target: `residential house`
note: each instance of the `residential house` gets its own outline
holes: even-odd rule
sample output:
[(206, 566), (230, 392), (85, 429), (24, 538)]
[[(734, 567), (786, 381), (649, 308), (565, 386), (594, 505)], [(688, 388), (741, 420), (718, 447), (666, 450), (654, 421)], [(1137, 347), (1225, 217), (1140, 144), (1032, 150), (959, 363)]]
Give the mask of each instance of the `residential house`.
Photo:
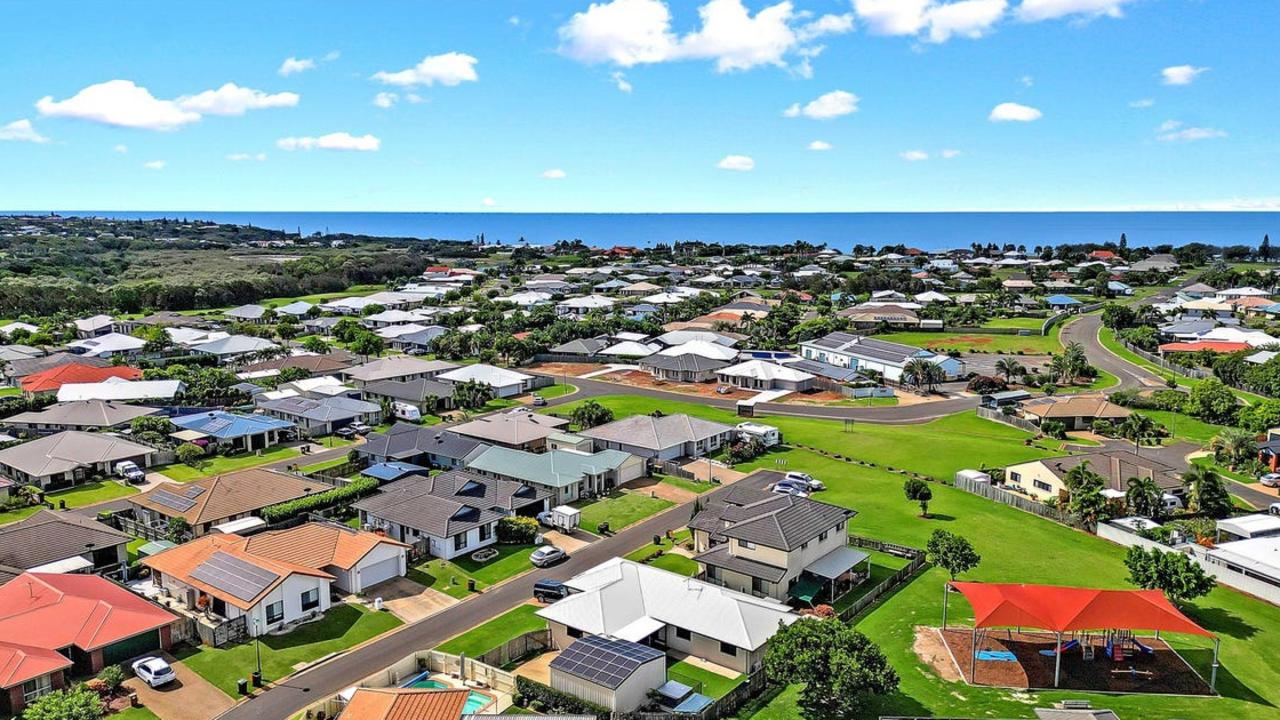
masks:
[(384, 486), (378, 494), (360, 499), (352, 505), (359, 513), (360, 521), (382, 531), (396, 540), (421, 546), (433, 556), (450, 559), (496, 543), (498, 520), (509, 515), (534, 516), (548, 507), (549, 492), (522, 483), (489, 477), (468, 471), (452, 470), (432, 476), (412, 475)]
[(506, 398), (528, 392), (533, 388), (535, 377), (523, 373), (486, 364), (478, 364), (466, 365), (441, 373), (437, 376), (438, 380), (454, 384), (469, 382), (478, 382), (491, 387), (496, 398)]
[(78, 337), (82, 339), (98, 337), (115, 331), (115, 321), (110, 315), (100, 314), (86, 318), (78, 319), (72, 322)]
[(553, 646), (562, 650), (571, 646), (574, 640), (587, 636), (603, 636), (663, 648), (671, 655), (678, 657), (692, 656), (739, 673), (750, 674), (760, 669), (768, 642), (781, 626), (800, 620), (787, 606), (622, 558), (612, 558), (566, 581), (571, 595), (535, 612), (548, 622)]
[(435, 340), (449, 331), (447, 327), (436, 325), (420, 326), (421, 329), (397, 335), (389, 339), (389, 345), (396, 350), (417, 355), (429, 353), (434, 346)]
[(582, 431), (581, 435), (592, 439), (595, 449), (615, 449), (642, 457), (661, 461), (687, 457), (697, 457), (713, 452), (733, 440), (735, 429), (731, 426), (682, 414), (660, 416), (636, 415)]
[(716, 371), (731, 365), (729, 361), (710, 358), (693, 353), (689, 353), (675, 356), (655, 354), (641, 359), (638, 364), (644, 370), (648, 371), (654, 378), (670, 382), (689, 383), (708, 382), (714, 379)]
[(716, 375), (718, 382), (749, 390), (769, 391), (782, 390), (793, 392), (803, 392), (813, 388), (815, 376), (796, 368), (755, 359), (717, 370)]
[(78, 354), (63, 352), (57, 352), (47, 355), (36, 355), (24, 358), (20, 357), (8, 360), (4, 368), (5, 376), (11, 386), (20, 386), (21, 380), (27, 376), (70, 363), (90, 365), (96, 367), (109, 367), (113, 364), (106, 359), (87, 357)]
[(689, 523), (699, 564), (707, 581), (741, 592), (785, 602), (791, 598), (811, 605), (818, 601), (831, 603), (869, 575), (870, 555), (847, 546), (847, 523), (856, 514), (852, 510), (810, 499), (769, 492), (760, 482), (771, 479), (772, 473), (756, 473), (760, 477), (741, 480), (711, 499)]
[(245, 366), (237, 376), (243, 377), (250, 375), (260, 377), (265, 376), (256, 374), (275, 371), (275, 375), (283, 369), (298, 368), (305, 370), (312, 375), (326, 375), (343, 371), (355, 364), (355, 354), (336, 349), (324, 354), (291, 355)]
[(224, 317), (233, 322), (240, 322), (258, 325), (265, 324), (272, 320), (274, 312), (263, 306), (255, 304), (246, 304), (230, 309), (223, 313)]
[(1212, 298), (1217, 295), (1218, 290), (1204, 283), (1193, 283), (1193, 284), (1180, 288), (1178, 292), (1194, 299)]
[(407, 381), (391, 380), (378, 381), (364, 385), (361, 391), (363, 399), (369, 402), (381, 404), (383, 402), (400, 403), (412, 406), (422, 413), (435, 413), (441, 410), (447, 410), (453, 408), (453, 385), (435, 380), (421, 378)]
[(157, 449), (107, 434), (68, 430), (5, 448), (0, 450), (0, 473), (19, 484), (35, 484), (46, 490), (60, 489), (85, 482), (97, 476), (111, 476), (117, 463), (128, 460), (134, 462), (140, 467), (147, 467)]
[(227, 364), (236, 363), (252, 356), (278, 349), (278, 345), (266, 339), (247, 335), (229, 335), (231, 336), (194, 345), (190, 348), (193, 353), (216, 356), (220, 363)]
[(363, 443), (355, 447), (357, 454), (373, 463), (403, 462), (444, 469), (459, 469), (490, 447), (487, 443), (443, 429), (398, 422), (384, 432), (368, 434)]
[(568, 419), (536, 414), (521, 408), (515, 410), (483, 416), (469, 422), (454, 426), (450, 430), (454, 433), (479, 440), (488, 444), (522, 450), (539, 451), (545, 447), (545, 438), (570, 424)]
[(6, 418), (0, 423), (7, 427), (35, 434), (45, 434), (67, 430), (113, 430), (125, 428), (136, 418), (155, 415), (161, 412), (155, 408), (103, 400), (84, 400), (58, 403), (48, 406), (41, 410), (21, 413)]
[(286, 316), (301, 320), (307, 316), (315, 306), (311, 303), (300, 300), (275, 308), (275, 313), (279, 316)]
[(358, 389), (369, 383), (386, 380), (405, 381), (419, 379), (434, 379), (442, 373), (458, 368), (457, 364), (436, 360), (425, 360), (408, 356), (393, 356), (372, 361), (343, 370), (340, 375)]
[(1095, 420), (1104, 419), (1112, 421), (1121, 420), (1131, 414), (1129, 410), (1110, 402), (1105, 395), (1083, 395), (1037, 398), (1024, 401), (1021, 406), (1022, 416), (1040, 426), (1047, 420), (1061, 422), (1067, 430), (1082, 430), (1091, 428)]
[(115, 356), (134, 356), (141, 352), (145, 344), (145, 340), (116, 332), (112, 332), (103, 335), (77, 340), (67, 344), (67, 351), (86, 357), (109, 358)]
[(1130, 264), (1130, 272), (1152, 272), (1171, 273), (1176, 272), (1179, 268), (1179, 264), (1172, 254), (1160, 253), (1162, 254), (1154, 254), (1142, 260)]
[(1103, 478), (1104, 491), (1122, 497), (1130, 478), (1137, 477), (1154, 479), (1163, 492), (1177, 496), (1183, 492), (1180, 476), (1174, 468), (1151, 457), (1141, 456), (1126, 450), (1101, 450), (1096, 452), (1077, 455), (1048, 458), (1012, 465), (1005, 469), (1005, 487), (1041, 501), (1052, 499), (1065, 501), (1069, 496), (1065, 479), (1072, 468), (1088, 463), (1090, 470)]
[(245, 550), (251, 554), (322, 570), (333, 575), (333, 587), (344, 594), (366, 593), (379, 584), (405, 575), (408, 567), (407, 545), (377, 534), (352, 528), (337, 522), (309, 522), (289, 529), (257, 533), (246, 538)]
[(801, 354), (804, 358), (836, 366), (874, 372), (891, 381), (901, 381), (906, 365), (916, 359), (922, 359), (940, 366), (947, 381), (963, 377), (966, 365), (958, 359), (916, 347), (843, 332), (834, 332), (822, 337), (800, 343)]
[(587, 358), (593, 357), (612, 344), (612, 340), (606, 335), (592, 338), (579, 338), (550, 348), (547, 353), (559, 355), (572, 355)]
[(618, 450), (604, 450), (597, 452), (586, 452), (564, 449), (535, 453), (495, 446), (489, 448), (467, 463), (467, 469), (482, 475), (530, 484), (550, 493), (552, 505), (568, 504), (585, 495), (604, 495), (618, 486), (646, 475), (648, 465), (644, 459)]
[(215, 526), (255, 516), (263, 508), (329, 489), (329, 485), (287, 473), (259, 468), (251, 468), (181, 483), (163, 482), (142, 493), (127, 497), (135, 516), (143, 525), (161, 534), (167, 531), (170, 520), (181, 517), (190, 525), (193, 536), (198, 537), (215, 530)]
[(127, 366), (107, 366), (103, 367), (77, 362), (71, 362), (27, 375), (21, 379), (20, 383), (24, 392), (29, 394), (56, 393), (65, 384), (97, 383), (112, 378), (134, 381), (143, 379), (142, 370)]
[(600, 295), (587, 295), (578, 297), (569, 298), (558, 303), (556, 307), (557, 313), (562, 316), (576, 318), (582, 318), (595, 311), (608, 311), (617, 302), (612, 298)]
[(854, 329), (869, 329), (884, 325), (901, 328), (907, 328), (918, 327), (921, 323), (918, 314), (912, 310), (896, 304), (890, 305), (877, 305), (863, 304), (837, 311), (836, 315), (847, 320)]
[(548, 665), (550, 686), (554, 689), (618, 713), (629, 713), (651, 703), (650, 695), (667, 682), (667, 656), (662, 650), (627, 640), (611, 638), (604, 635), (587, 635), (568, 643)]
[(106, 667), (148, 652), (170, 650), (175, 623), (181, 622), (175, 615), (99, 575), (26, 573), (0, 586), (0, 691), (0, 713), (16, 715), (42, 695), (71, 686), (68, 677), (96, 674)]
[(25, 572), (52, 573), (90, 573), (118, 577), (123, 581), (128, 562), (127, 544), (134, 539), (129, 535), (81, 514), (42, 509), (27, 518), (0, 526), (0, 585)]
[(186, 388), (185, 384), (178, 380), (144, 380), (130, 381), (113, 377), (101, 382), (87, 383), (65, 383), (58, 389), (56, 397), (59, 402), (91, 400), (109, 400), (122, 402), (135, 401), (174, 401)]
[(170, 418), (172, 423), (180, 429), (172, 435), (181, 442), (205, 442), (227, 453), (251, 452), (267, 449), (290, 437), (296, 427), (292, 422), (257, 414), (250, 415), (219, 410)]
[(315, 399), (300, 396), (258, 401), (258, 409), (267, 415), (295, 424), (300, 434), (312, 437), (328, 435), (346, 426), (356, 423), (375, 425), (381, 423), (383, 411), (380, 405), (339, 395)]

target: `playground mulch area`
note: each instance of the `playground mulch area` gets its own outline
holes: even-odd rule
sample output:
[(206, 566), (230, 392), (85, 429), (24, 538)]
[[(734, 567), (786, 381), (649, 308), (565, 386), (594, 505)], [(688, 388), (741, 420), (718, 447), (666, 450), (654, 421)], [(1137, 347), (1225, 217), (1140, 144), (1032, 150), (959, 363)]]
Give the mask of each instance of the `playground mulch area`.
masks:
[[(1094, 648), (1094, 660), (1085, 660), (1080, 646), (1063, 653), (1059, 689), (1132, 693), (1196, 695), (1213, 695), (1207, 683), (1166, 643), (1153, 637), (1142, 637), (1141, 642), (1154, 650), (1154, 657), (1136, 652), (1115, 663), (1104, 652), (1105, 638), (1095, 635), (1090, 641)], [(977, 682), (971, 674), (971, 630), (958, 628), (941, 632), (944, 642), (954, 658), (965, 681), (977, 685), (1027, 689), (1052, 689), (1055, 657), (1042, 655), (1038, 651), (1054, 649), (1054, 637), (1046, 633), (1039, 634), (994, 630), (979, 636), (979, 650), (988, 654), (1012, 653), (1016, 660), (985, 660), (980, 657), (976, 663)]]

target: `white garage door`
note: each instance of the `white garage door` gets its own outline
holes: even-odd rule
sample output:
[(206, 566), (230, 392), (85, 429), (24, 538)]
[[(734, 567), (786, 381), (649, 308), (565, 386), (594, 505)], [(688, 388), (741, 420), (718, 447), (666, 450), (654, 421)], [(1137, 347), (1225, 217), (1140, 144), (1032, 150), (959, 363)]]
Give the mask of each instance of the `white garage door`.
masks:
[(374, 585), (393, 578), (399, 575), (400, 562), (398, 557), (393, 557), (362, 568), (360, 575), (361, 586), (362, 590), (367, 590)]

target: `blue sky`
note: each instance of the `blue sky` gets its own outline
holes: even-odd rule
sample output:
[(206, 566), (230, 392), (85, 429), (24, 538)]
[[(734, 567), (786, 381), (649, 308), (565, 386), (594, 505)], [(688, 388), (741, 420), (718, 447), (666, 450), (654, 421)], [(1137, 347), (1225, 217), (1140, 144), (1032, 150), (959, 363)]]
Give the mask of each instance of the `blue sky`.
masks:
[(80, 2), (0, 0), (8, 32), (0, 51), (0, 209), (468, 211), (797, 211), (1127, 209), (1280, 209), (1280, 53), (1275, 52), (1280, 3), (1200, 0), (769, 0), (432, 2)]

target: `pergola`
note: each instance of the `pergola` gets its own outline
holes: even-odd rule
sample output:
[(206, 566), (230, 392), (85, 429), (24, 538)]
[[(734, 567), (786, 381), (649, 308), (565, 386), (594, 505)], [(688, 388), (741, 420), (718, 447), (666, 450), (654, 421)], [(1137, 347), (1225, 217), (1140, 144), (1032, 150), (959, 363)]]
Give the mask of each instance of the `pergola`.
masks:
[(1063, 633), (1108, 630), (1150, 630), (1200, 635), (1214, 639), (1210, 689), (1215, 690), (1221, 640), (1179, 612), (1159, 590), (1114, 590), (1038, 585), (962, 582), (949, 582), (944, 587), (942, 628), (946, 630), (949, 589), (953, 588), (964, 595), (974, 610), (975, 618), (971, 646), (972, 651), (970, 677), (974, 677), (977, 655), (977, 633), (980, 628), (1034, 628), (1053, 632), (1056, 636), (1054, 678), (1054, 687), (1059, 686)]

